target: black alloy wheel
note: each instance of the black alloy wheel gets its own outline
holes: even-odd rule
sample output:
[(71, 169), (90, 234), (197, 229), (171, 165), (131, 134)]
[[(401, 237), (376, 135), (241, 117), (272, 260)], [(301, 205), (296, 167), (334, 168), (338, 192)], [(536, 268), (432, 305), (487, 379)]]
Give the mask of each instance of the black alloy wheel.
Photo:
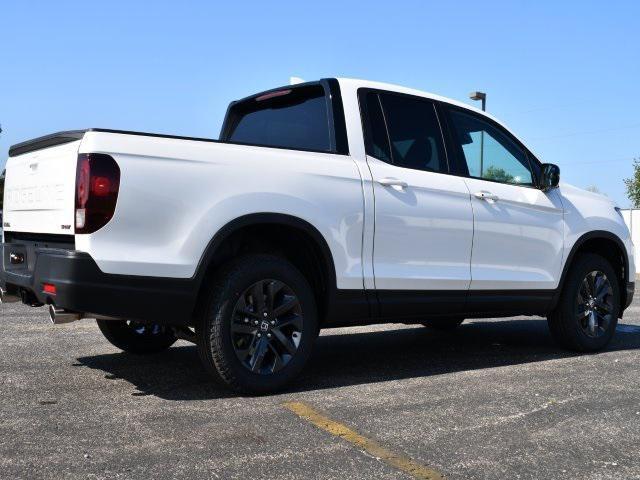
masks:
[(576, 318), (580, 327), (585, 335), (591, 338), (596, 338), (604, 336), (607, 332), (612, 321), (613, 309), (613, 289), (605, 273), (601, 271), (591, 271), (584, 278), (576, 296)]
[(300, 345), (304, 319), (301, 304), (291, 287), (280, 281), (272, 279), (264, 279), (253, 284), (240, 295), (233, 311), (231, 327), (232, 342), (235, 353), (243, 366), (251, 372), (265, 375), (278, 372), (290, 362)]

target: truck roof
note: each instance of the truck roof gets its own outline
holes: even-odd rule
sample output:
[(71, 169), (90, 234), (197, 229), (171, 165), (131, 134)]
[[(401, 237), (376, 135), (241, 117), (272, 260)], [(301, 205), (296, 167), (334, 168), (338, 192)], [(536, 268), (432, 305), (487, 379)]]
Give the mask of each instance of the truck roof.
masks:
[(396, 92), (425, 98), (450, 104), (469, 110), (486, 117), (494, 121), (522, 142), (533, 155), (537, 156), (534, 150), (529, 147), (515, 132), (500, 120), (492, 115), (467, 103), (432, 93), (416, 89), (406, 87), (394, 84), (360, 79), (346, 78), (337, 78), (342, 90), (348, 89), (356, 91), (360, 88), (366, 88)]
[(422, 97), (451, 104), (463, 108), (470, 110), (487, 117), (498, 123), (503, 127), (510, 131), (508, 127), (499, 120), (486, 112), (479, 109), (467, 103), (459, 101), (429, 92), (389, 83), (350, 78), (345, 78), (341, 77), (337, 79), (341, 86), (347, 88), (356, 90), (360, 88), (366, 88), (389, 91)]

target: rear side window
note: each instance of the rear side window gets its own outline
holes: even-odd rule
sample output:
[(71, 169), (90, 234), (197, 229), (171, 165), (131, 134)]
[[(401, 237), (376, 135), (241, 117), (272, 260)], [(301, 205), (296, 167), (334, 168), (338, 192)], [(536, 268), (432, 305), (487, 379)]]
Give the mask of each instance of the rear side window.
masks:
[(367, 154), (400, 167), (436, 172), (447, 173), (448, 169), (439, 122), (433, 103), (425, 99), (409, 96), (365, 91), (360, 98), (363, 109)]
[(291, 149), (321, 151), (331, 152), (331, 139), (327, 103), (324, 88), (318, 84), (312, 86), (284, 89), (262, 95), (233, 105), (229, 112), (228, 123), (225, 140), (238, 143), (287, 148)]
[(366, 143), (366, 154), (384, 161), (388, 163), (392, 163), (389, 141), (384, 118), (378, 93), (367, 93), (360, 99), (363, 104), (363, 109)]

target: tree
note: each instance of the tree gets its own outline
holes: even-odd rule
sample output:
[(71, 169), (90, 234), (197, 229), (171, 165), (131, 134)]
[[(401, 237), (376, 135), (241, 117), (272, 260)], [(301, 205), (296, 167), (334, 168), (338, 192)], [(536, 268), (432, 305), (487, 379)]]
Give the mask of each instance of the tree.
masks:
[(487, 168), (483, 174), (483, 178), (494, 180), (506, 183), (514, 183), (514, 177), (501, 168), (492, 165)]
[(640, 159), (636, 158), (633, 162), (633, 170), (634, 168), (633, 176), (630, 178), (624, 179), (627, 195), (631, 201), (633, 208), (640, 208)]

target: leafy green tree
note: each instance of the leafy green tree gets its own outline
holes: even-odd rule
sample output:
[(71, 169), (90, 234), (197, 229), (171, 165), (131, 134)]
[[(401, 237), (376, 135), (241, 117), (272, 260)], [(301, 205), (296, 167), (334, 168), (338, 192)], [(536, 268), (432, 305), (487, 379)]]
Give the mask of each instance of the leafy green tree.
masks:
[(633, 162), (633, 176), (630, 178), (624, 179), (627, 195), (631, 201), (633, 208), (640, 208), (640, 159), (636, 158)]
[(506, 183), (514, 183), (514, 176), (509, 174), (504, 169), (491, 165), (483, 173), (482, 177), (487, 179), (494, 180)]

